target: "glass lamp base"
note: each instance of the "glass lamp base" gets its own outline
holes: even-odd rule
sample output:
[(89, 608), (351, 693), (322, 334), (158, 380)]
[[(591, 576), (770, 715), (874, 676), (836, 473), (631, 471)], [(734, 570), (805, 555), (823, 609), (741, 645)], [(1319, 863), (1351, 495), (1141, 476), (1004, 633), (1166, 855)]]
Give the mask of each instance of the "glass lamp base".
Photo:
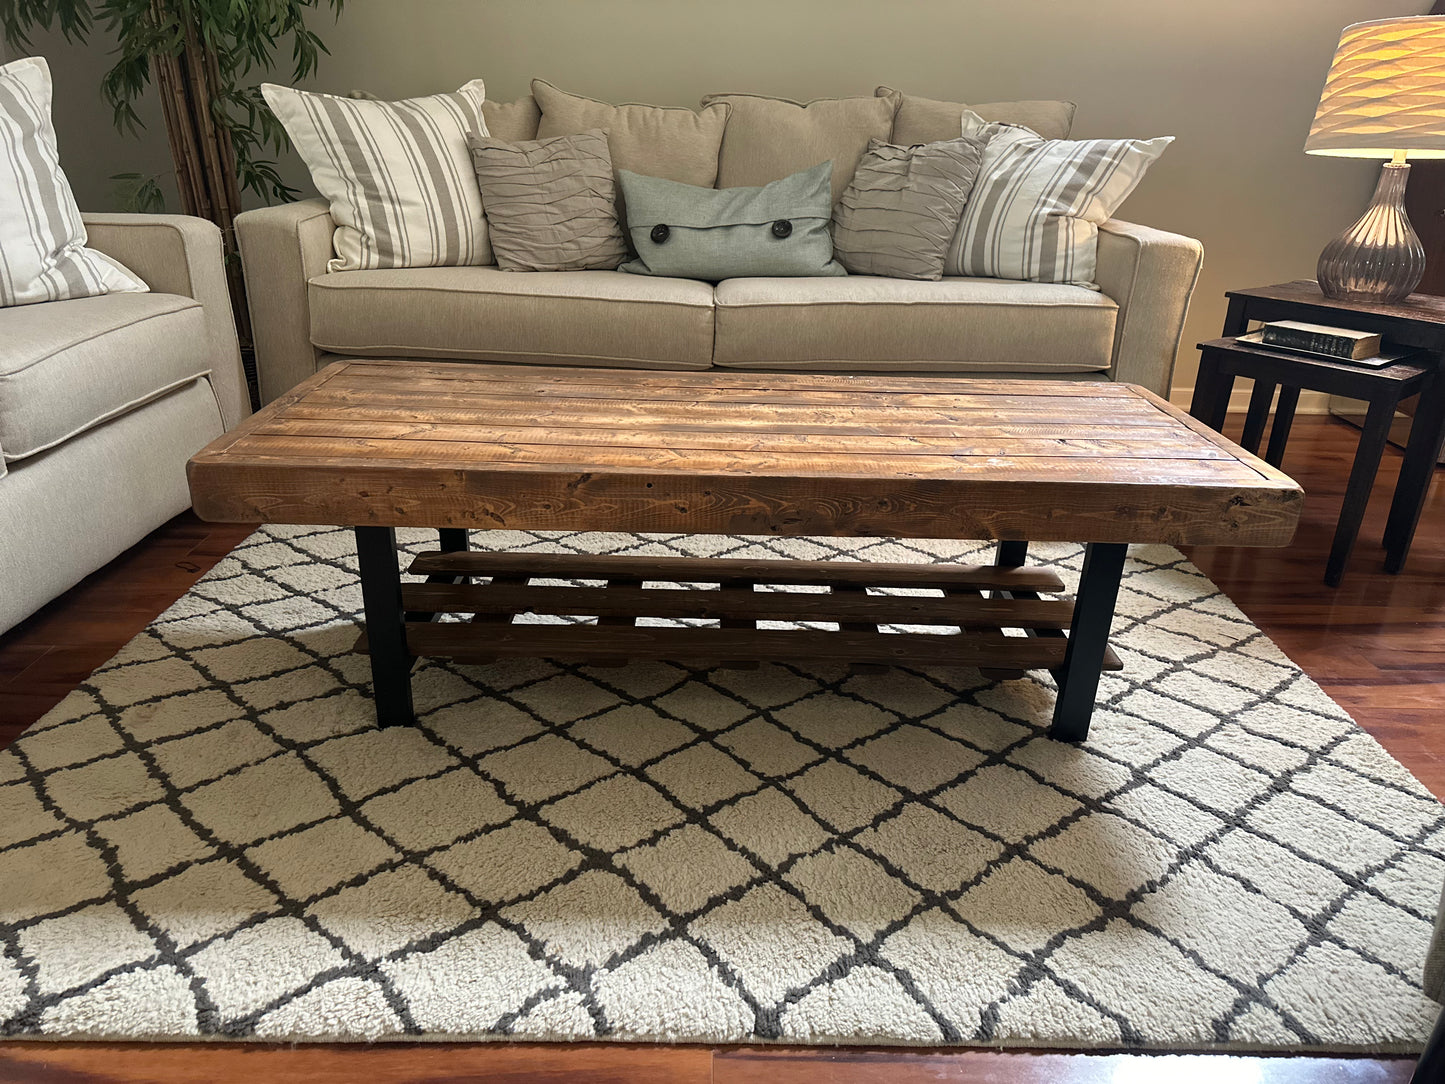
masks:
[(1323, 294), (1330, 299), (1394, 304), (1415, 290), (1425, 270), (1425, 250), (1408, 219), (1403, 202), (1410, 165), (1392, 162), (1384, 164), (1379, 182), (1368, 208), (1352, 226), (1325, 246), (1318, 263), (1317, 278)]

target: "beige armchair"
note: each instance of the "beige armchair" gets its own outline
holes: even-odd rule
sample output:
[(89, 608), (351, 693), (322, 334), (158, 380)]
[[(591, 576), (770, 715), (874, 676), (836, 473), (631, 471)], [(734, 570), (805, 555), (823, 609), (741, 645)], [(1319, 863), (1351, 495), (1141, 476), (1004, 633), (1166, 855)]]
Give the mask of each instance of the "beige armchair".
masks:
[(126, 293), (0, 309), (0, 632), (14, 625), (190, 505), (184, 467), (189, 456), (250, 412), (224, 270), (220, 230), (207, 221), (181, 215), (85, 215), (91, 246), (124, 263), (151, 287), (151, 293)]

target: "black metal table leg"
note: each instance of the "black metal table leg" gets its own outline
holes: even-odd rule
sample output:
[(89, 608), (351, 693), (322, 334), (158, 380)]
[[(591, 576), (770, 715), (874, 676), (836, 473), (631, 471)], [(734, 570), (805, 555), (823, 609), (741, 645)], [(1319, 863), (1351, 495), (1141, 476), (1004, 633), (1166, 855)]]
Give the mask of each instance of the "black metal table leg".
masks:
[(1300, 392), (1299, 386), (1281, 385), (1274, 420), (1270, 429), (1270, 435), (1265, 456), (1266, 462), (1278, 468), (1282, 462), (1294, 418)]
[(1380, 398), (1370, 402), (1365, 425), (1362, 431), (1323, 581), (1332, 588), (1339, 585), (1359, 531), (1388, 436), (1397, 404), (1395, 398)]
[(389, 527), (364, 526), (355, 528), (376, 714), (379, 726), (412, 725), (415, 721), (410, 678), (412, 659), (407, 647), (395, 531)]
[(440, 551), (448, 553), (455, 552), (466, 552), (469, 548), (469, 531), (465, 528), (438, 528)]
[(1076, 742), (1086, 740), (1096, 698), (1127, 549), (1123, 543), (1092, 543), (1087, 546), (1079, 589), (1069, 633), (1064, 662), (1055, 676), (1059, 687), (1050, 735), (1058, 740)]
[(1430, 487), (1445, 437), (1445, 372), (1436, 371), (1421, 394), (1411, 429), (1385, 532), (1386, 554), (1385, 570), (1396, 574), (1402, 570)]
[(1027, 560), (1029, 542), (1025, 540), (1000, 540), (997, 545), (995, 565), (999, 567), (1014, 568), (1022, 567)]
[(1410, 1084), (1438, 1084), (1445, 1079), (1445, 1011), (1441, 1012), (1422, 1052), (1410, 1080)]

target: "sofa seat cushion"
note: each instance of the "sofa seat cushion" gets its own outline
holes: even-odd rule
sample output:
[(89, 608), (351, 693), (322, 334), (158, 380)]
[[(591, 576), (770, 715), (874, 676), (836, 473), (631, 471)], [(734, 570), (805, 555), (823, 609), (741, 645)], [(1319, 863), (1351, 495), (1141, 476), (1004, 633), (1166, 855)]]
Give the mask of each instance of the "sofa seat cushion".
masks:
[(839, 278), (794, 279), (764, 278), (726, 280), (717, 285), (715, 365), (732, 368), (1045, 373), (1103, 371), (1111, 365), (1117, 304), (1101, 293), (1081, 287), (968, 278), (917, 281), (867, 276)]
[(706, 369), (711, 363), (714, 331), (712, 286), (699, 281), (631, 275), (616, 271), (506, 272), (493, 267), (457, 267), (332, 273), (309, 280), (312, 343), (318, 348), (343, 356), (387, 356), (453, 358), (563, 365), (573, 364), (647, 368)]
[(188, 297), (157, 293), (115, 293), (102, 296), (0, 309), (0, 454), (11, 463), (58, 445), (70, 437), (150, 401), (209, 372), (208, 333), (200, 303)]

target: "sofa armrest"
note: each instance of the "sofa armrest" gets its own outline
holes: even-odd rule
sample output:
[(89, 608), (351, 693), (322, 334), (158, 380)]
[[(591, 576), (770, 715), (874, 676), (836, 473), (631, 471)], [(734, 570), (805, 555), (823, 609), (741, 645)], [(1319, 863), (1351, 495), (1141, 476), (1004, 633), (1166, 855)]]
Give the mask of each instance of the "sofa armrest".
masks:
[(1110, 377), (1116, 381), (1142, 385), (1167, 398), (1188, 305), (1202, 266), (1202, 244), (1193, 238), (1111, 219), (1099, 226), (1096, 281), (1104, 293), (1119, 304)]
[(246, 211), (235, 219), (244, 270), (262, 402), (269, 402), (315, 372), (320, 352), (311, 343), (307, 280), (324, 272), (333, 252), (334, 225), (327, 203), (319, 199)]
[(232, 427), (250, 413), (250, 401), (241, 360), (225, 267), (221, 231), (216, 225), (202, 218), (165, 214), (86, 213), (82, 216), (88, 233), (89, 245), (123, 263), (154, 291), (191, 297), (202, 304), (208, 336), (206, 347), (211, 363), (211, 378), (227, 429)]

